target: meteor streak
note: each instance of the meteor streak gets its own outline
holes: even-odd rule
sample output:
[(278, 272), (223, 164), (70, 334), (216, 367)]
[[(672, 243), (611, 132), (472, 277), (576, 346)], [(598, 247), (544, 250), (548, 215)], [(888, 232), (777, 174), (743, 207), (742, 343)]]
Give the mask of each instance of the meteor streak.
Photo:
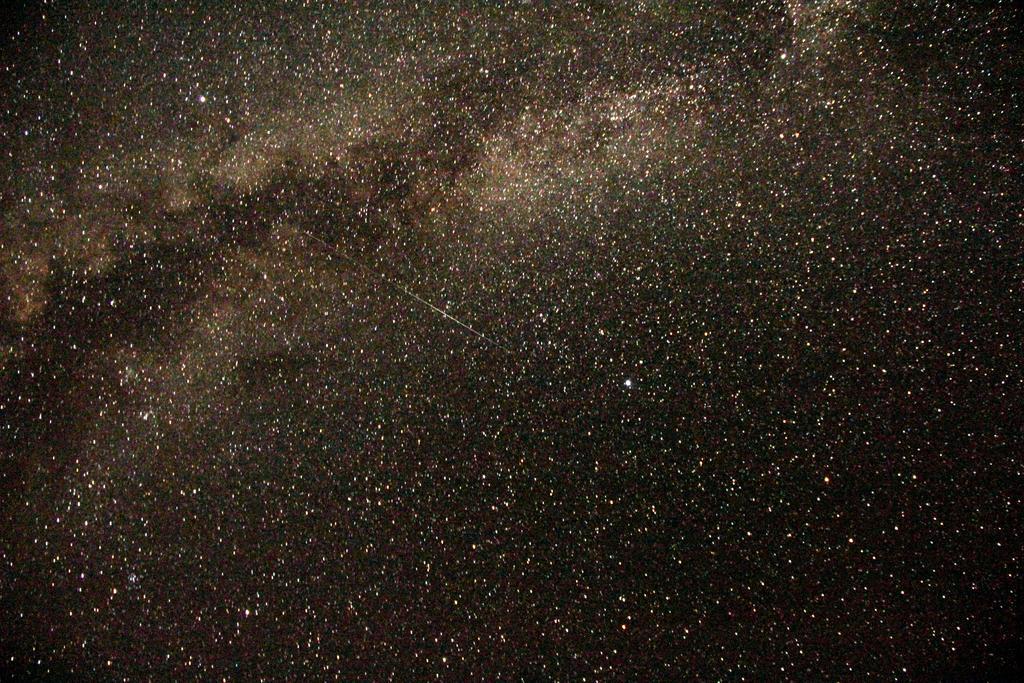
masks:
[(461, 320), (455, 317), (443, 309), (421, 297), (400, 282), (387, 277), (382, 274), (371, 269), (326, 241), (309, 231), (299, 229), (302, 233), (319, 243), (327, 249), (329, 253), (337, 256), (349, 262), (365, 273), (401, 293), (406, 295), (435, 312), (458, 325), (480, 339), (508, 353), (512, 353), (512, 349), (499, 342), (491, 337), (480, 332)]

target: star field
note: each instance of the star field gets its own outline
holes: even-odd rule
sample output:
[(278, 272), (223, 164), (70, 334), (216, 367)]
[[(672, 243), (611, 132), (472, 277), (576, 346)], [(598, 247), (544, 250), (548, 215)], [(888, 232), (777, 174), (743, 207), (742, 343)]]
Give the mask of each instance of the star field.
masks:
[(881, 1), (264, 2), (79, 2), (28, 3), (9, 16), (0, 61), (0, 664), (16, 680), (1010, 680), (1021, 672), (1021, 398), (1024, 18), (1012, 3)]

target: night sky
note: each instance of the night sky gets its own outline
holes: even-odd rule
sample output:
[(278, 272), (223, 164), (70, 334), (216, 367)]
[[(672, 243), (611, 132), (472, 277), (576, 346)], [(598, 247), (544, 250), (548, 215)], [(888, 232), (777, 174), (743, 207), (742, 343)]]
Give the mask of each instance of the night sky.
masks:
[(22, 3), (7, 16), (0, 55), (0, 664), (13, 680), (988, 680), (1020, 673), (1021, 619), (1024, 266), (1024, 15), (1009, 2), (597, 0), (566, 2), (89, 2)]

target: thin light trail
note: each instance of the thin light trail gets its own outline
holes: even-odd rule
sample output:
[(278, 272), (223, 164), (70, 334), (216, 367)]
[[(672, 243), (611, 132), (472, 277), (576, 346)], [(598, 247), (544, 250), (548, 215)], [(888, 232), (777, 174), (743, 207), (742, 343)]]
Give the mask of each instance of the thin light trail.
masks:
[(299, 229), (302, 233), (319, 243), (331, 254), (335, 255), (347, 261), (369, 276), (406, 295), (461, 327), (480, 339), (508, 353), (513, 353), (512, 349), (492, 338), (478, 331), (441, 308), (424, 299), (398, 281), (390, 279), (366, 266), (316, 235), (308, 231)]

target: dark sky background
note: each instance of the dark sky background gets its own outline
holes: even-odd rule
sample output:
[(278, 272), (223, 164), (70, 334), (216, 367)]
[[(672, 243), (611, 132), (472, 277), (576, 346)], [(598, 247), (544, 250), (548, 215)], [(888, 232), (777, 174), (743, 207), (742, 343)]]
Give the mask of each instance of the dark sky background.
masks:
[(1024, 17), (1010, 3), (641, 1), (344, 3), (94, 2), (23, 3), (6, 18), (0, 65), (0, 656), (14, 677), (92, 680), (366, 680), (1009, 679), (1021, 669), (1022, 350)]

